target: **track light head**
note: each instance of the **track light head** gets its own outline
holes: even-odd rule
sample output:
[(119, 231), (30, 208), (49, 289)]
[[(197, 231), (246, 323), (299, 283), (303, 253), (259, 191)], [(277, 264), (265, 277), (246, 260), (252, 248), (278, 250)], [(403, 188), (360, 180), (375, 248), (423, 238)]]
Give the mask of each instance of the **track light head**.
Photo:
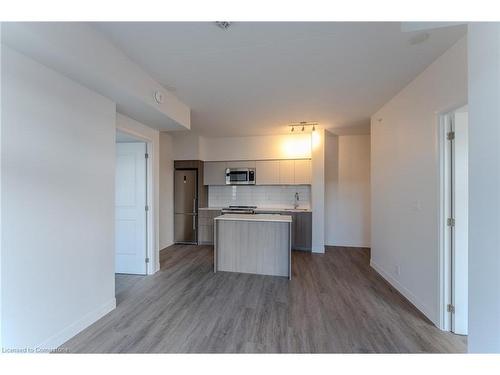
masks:
[(306, 128), (312, 127), (312, 131), (315, 131), (315, 125), (319, 125), (318, 124), (317, 122), (310, 122), (302, 121), (300, 122), (296, 122), (288, 124), (289, 127), (291, 132), (294, 132), (296, 127), (300, 128), (302, 132), (305, 132)]

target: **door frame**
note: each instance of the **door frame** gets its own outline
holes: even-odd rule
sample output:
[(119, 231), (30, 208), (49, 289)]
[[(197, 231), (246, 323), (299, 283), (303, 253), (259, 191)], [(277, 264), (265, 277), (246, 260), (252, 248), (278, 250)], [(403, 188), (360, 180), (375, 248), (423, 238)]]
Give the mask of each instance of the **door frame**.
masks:
[(438, 246), (439, 250), (438, 263), (438, 269), (439, 291), (438, 295), (439, 323), (438, 328), (444, 331), (451, 331), (452, 327), (451, 313), (447, 310), (449, 302), (451, 304), (451, 274), (452, 270), (451, 259), (451, 243), (452, 239), (450, 231), (447, 228), (447, 223), (448, 213), (450, 209), (447, 198), (448, 192), (451, 187), (450, 182), (450, 172), (446, 164), (450, 162), (450, 146), (447, 140), (447, 135), (450, 118), (457, 110), (468, 104), (464, 103), (436, 113), (438, 118), (438, 143), (437, 147), (438, 151), (438, 192), (439, 200), (438, 225), (439, 241)]
[(155, 160), (154, 159), (154, 147), (152, 139), (130, 129), (116, 126), (116, 130), (136, 138), (138, 142), (142, 142), (146, 143), (146, 151), (149, 157), (146, 159), (146, 173), (147, 177), (146, 182), (146, 203), (148, 207), (148, 211), (146, 211), (146, 235), (147, 239), (146, 244), (146, 257), (150, 260), (146, 265), (146, 274), (151, 275), (156, 272), (155, 267), (159, 254), (156, 254), (155, 247), (155, 243), (156, 229), (154, 223), (155, 212), (154, 197), (154, 172), (153, 168)]

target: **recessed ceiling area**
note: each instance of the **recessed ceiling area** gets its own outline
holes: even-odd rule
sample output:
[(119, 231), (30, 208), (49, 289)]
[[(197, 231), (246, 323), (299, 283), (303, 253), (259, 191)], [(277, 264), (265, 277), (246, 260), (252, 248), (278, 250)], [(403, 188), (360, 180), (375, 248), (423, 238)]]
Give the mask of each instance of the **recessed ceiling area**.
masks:
[(213, 22), (174, 22), (144, 23), (115, 22), (93, 24), (132, 59), (191, 108), (191, 129), (208, 136), (229, 136), (289, 133), (288, 123), (304, 121), (317, 121), (328, 129), (341, 128), (344, 133), (351, 127), (358, 132), (369, 124), (369, 117), (466, 33), (466, 26), (455, 26), (421, 31), (403, 32), (400, 23), (334, 22), (234, 22), (226, 29), (222, 29)]

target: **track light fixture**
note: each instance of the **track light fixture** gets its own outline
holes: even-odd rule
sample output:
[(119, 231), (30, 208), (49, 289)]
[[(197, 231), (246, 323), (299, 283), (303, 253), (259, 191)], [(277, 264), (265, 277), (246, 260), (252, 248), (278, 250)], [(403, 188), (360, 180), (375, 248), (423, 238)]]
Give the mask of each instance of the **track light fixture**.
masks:
[(302, 133), (303, 132), (305, 131), (307, 127), (311, 127), (313, 132), (314, 130), (315, 132), (315, 126), (319, 124), (316, 122), (312, 122), (300, 121), (302, 122), (292, 123), (288, 125), (291, 129), (291, 132), (294, 132), (294, 129), (296, 126), (301, 128)]

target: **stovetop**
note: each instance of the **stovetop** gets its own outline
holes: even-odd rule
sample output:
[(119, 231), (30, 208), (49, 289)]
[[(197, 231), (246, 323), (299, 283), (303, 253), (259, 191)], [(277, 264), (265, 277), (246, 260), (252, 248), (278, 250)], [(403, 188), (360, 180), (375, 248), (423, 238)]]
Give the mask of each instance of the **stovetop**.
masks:
[(257, 207), (255, 206), (234, 205), (232, 205), (228, 206), (230, 207), (226, 207), (222, 209), (222, 213), (239, 213), (254, 214)]

